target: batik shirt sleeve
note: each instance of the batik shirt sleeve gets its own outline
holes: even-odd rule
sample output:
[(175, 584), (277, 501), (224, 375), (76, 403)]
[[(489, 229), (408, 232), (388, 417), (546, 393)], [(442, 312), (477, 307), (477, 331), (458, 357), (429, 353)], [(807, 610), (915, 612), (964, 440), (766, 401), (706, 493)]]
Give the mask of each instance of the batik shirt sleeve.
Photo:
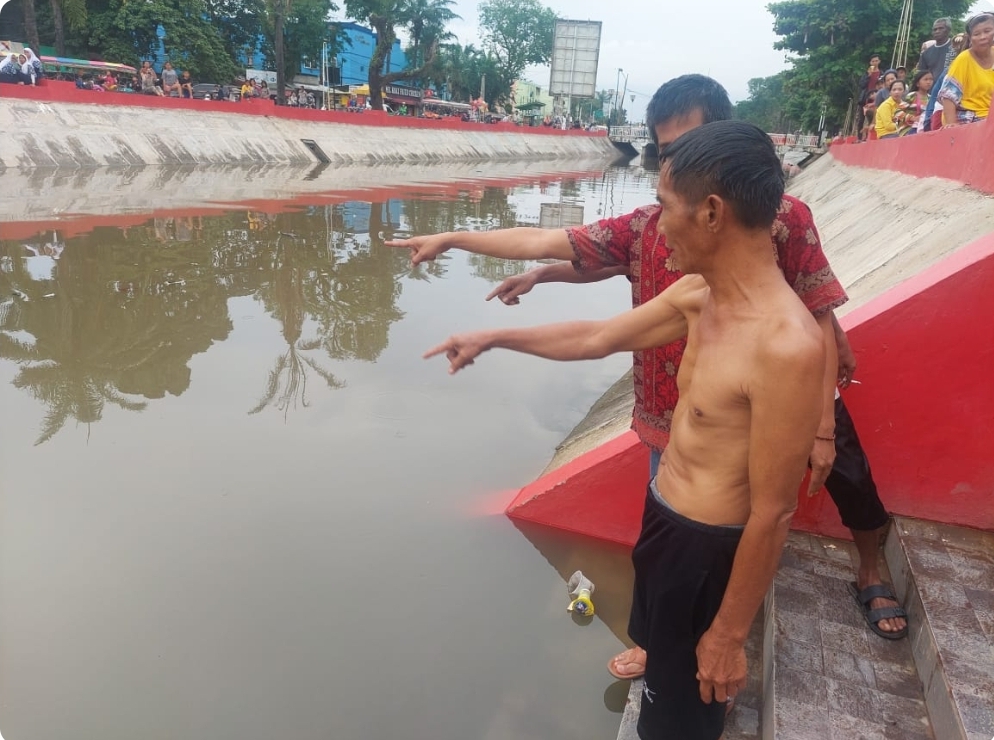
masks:
[(652, 211), (655, 207), (649, 206), (619, 217), (600, 220), (591, 224), (567, 229), (567, 233), (576, 258), (573, 263), (575, 269), (581, 274), (606, 267), (623, 266), (630, 267), (633, 244), (640, 238)]
[(823, 251), (810, 209), (801, 200), (785, 195), (773, 227), (773, 238), (779, 263), (787, 281), (813, 315), (817, 317), (844, 304), (849, 299), (844, 289), (834, 273)]

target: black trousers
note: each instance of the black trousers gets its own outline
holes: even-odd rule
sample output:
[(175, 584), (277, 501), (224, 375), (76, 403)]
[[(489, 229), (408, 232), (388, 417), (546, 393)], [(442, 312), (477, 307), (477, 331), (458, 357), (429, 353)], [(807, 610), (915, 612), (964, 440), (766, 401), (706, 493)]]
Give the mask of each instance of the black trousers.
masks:
[(861, 531), (870, 531), (878, 529), (887, 523), (889, 516), (879, 497), (868, 460), (859, 440), (853, 421), (841, 398), (837, 398), (835, 402), (836, 434), (836, 458), (832, 469), (826, 481), (825, 486), (837, 507), (843, 524), (850, 530)]

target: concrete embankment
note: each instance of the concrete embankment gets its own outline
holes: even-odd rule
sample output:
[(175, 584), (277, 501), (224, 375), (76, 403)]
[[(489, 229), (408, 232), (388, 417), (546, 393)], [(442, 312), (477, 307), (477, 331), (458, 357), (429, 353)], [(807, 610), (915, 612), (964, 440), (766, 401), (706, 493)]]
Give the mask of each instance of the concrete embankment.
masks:
[(138, 223), (152, 216), (205, 215), (223, 210), (242, 209), (276, 212), (290, 208), (349, 201), (382, 201), (394, 198), (449, 195), (455, 197), (488, 187), (504, 187), (558, 180), (564, 177), (593, 177), (603, 173), (604, 159), (562, 161), (531, 161), (392, 163), (349, 165), (259, 165), (255, 166), (84, 168), (73, 171), (45, 168), (7, 170), (4, 176), (5, 187), (0, 189), (0, 238), (17, 238), (35, 233), (39, 228), (56, 229), (64, 234), (85, 231), (94, 226)]
[[(905, 173), (846, 165), (833, 155), (824, 156), (791, 181), (790, 191), (811, 206), (827, 257), (851, 300), (836, 313), (842, 317), (911, 277), (931, 267), (978, 238), (994, 232), (994, 208), (991, 197), (952, 180), (933, 177), (913, 177)], [(612, 388), (558, 448), (549, 469), (558, 468), (597, 446), (626, 432), (634, 399), (629, 373)], [(881, 146), (887, 142), (862, 146)]]
[(302, 165), (329, 162), (337, 165), (354, 163), (525, 160), (569, 160), (617, 157), (617, 152), (605, 135), (533, 129), (505, 124), (490, 125), (391, 117), (370, 111), (363, 114), (274, 108), (271, 104), (175, 100), (111, 93), (102, 94), (53, 86), (35, 89), (6, 86), (0, 104), (0, 130), (7, 132), (0, 140), (0, 168), (44, 168), (121, 167), (145, 165)]

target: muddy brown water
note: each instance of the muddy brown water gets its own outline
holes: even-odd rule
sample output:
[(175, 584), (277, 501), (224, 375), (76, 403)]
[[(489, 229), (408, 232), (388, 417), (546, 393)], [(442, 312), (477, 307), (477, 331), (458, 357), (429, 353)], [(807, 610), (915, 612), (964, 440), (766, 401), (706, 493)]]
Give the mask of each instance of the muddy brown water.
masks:
[[(421, 738), (438, 740), (614, 737), (627, 686), (614, 683), (604, 668), (625, 630), (631, 572), (624, 550), (539, 527), (517, 526), (500, 513), (507, 492), (528, 482), (544, 468), (558, 442), (630, 363), (625, 355), (594, 363), (553, 363), (502, 352), (488, 353), (466, 372), (449, 378), (443, 360), (422, 361), (421, 353), (455, 331), (609, 316), (630, 305), (625, 279), (589, 286), (540, 286), (516, 308), (482, 300), (498, 281), (521, 266), (455, 252), (428, 268), (410, 269), (407, 253), (382, 246), (384, 238), (443, 230), (587, 222), (652, 202), (654, 179), (635, 168), (614, 168), (602, 174), (505, 187), (483, 183), (445, 197), (300, 207), (276, 214), (243, 210), (139, 219), (66, 237), (57, 224), (39, 224), (36, 235), (0, 243), (0, 731), (10, 740)], [(577, 567), (593, 577), (599, 615), (584, 625), (568, 616), (565, 578)]]

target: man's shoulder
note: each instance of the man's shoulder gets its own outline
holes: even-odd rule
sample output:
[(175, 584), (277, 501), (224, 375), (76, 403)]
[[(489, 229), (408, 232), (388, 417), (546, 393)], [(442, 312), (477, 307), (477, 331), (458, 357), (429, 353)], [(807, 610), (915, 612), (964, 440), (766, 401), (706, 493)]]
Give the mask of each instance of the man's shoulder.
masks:
[(779, 251), (787, 247), (807, 247), (812, 243), (811, 235), (815, 233), (815, 226), (812, 211), (803, 201), (793, 196), (785, 195), (782, 200), (773, 225), (772, 234)]
[(785, 308), (763, 326), (763, 339), (758, 343), (757, 354), (760, 362), (769, 368), (794, 368), (803, 369), (811, 365), (818, 367), (823, 360), (824, 344), (824, 337), (818, 325), (810, 313), (794, 295), (797, 304)]
[(800, 199), (794, 196), (785, 194), (782, 198), (780, 206), (777, 213), (777, 220), (789, 216), (795, 218), (801, 218), (812, 219), (812, 213), (810, 207)]
[(693, 274), (691, 275), (684, 275), (667, 288), (661, 295), (667, 296), (667, 300), (682, 313), (687, 314), (697, 313), (703, 308), (710, 294), (710, 287), (701, 275)]

